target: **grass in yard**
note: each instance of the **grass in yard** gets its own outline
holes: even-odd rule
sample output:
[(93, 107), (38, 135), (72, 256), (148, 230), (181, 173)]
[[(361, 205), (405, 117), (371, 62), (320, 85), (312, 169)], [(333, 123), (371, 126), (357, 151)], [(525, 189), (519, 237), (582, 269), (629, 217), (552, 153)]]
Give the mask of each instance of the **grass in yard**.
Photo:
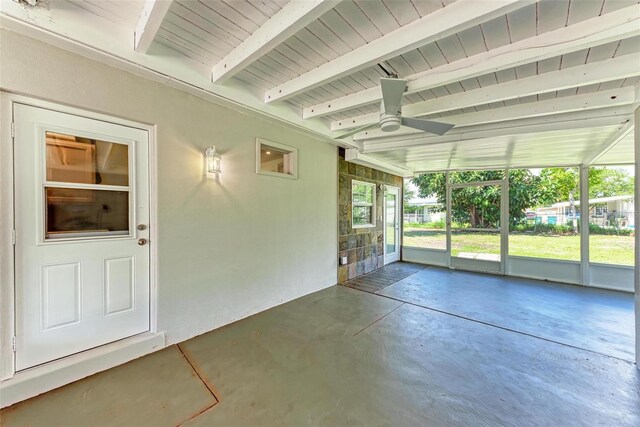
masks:
[(460, 232), (452, 231), (452, 256), (458, 256), (461, 252), (468, 253), (495, 254), (500, 255), (500, 233), (464, 232)]
[(634, 266), (634, 236), (597, 235), (591, 235), (589, 247), (590, 257), (591, 262), (606, 263), (612, 264), (627, 265)]
[[(518, 234), (509, 235), (509, 255), (541, 258), (580, 261), (579, 235), (552, 236), (548, 235)], [(624, 265), (634, 265), (634, 236), (602, 235), (590, 235), (590, 262)], [(493, 254), (499, 254), (500, 240), (498, 234), (488, 233), (453, 233), (452, 238), (452, 252), (454, 256), (462, 252), (467, 252)], [(437, 229), (410, 229), (405, 229), (403, 245), (408, 246), (432, 248), (446, 250), (446, 231)]]

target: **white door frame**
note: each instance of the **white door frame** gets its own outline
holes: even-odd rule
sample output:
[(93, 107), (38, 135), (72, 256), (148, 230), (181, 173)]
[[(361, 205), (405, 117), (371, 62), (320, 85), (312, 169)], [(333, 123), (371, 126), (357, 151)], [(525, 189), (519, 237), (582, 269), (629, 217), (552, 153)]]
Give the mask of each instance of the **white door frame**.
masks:
[[(446, 173), (446, 252), (449, 268), (460, 268), (467, 269), (471, 271), (488, 271), (495, 274), (506, 274), (507, 269), (508, 255), (509, 219), (509, 190), (508, 169), (504, 169), (504, 178), (500, 180), (483, 181), (464, 183), (451, 183), (449, 172)], [(452, 221), (452, 205), (451, 201), (453, 189), (480, 186), (489, 186), (491, 185), (499, 185), (501, 190), (500, 207), (500, 261), (491, 261), (465, 260), (452, 256), (452, 229), (451, 225)], [(453, 257), (459, 265), (454, 266), (452, 262)], [(492, 266), (497, 264), (497, 271), (493, 271)]]
[[(383, 194), (383, 242), (384, 264), (386, 264), (400, 260), (401, 243), (400, 240), (401, 233), (400, 233), (402, 209), (401, 211), (402, 200), (401, 199), (402, 195), (400, 187), (387, 185)], [(395, 239), (397, 257), (393, 257), (393, 259), (387, 260), (387, 247), (386, 243), (387, 233), (386, 221), (387, 217), (387, 210), (386, 197), (388, 189), (393, 189), (397, 195), (395, 209), (397, 227), (395, 229), (396, 238)]]
[[(22, 104), (140, 129), (148, 132), (149, 157), (150, 260), (150, 334), (157, 334), (157, 309), (158, 303), (157, 280), (158, 275), (157, 254), (157, 187), (156, 126), (135, 122), (85, 110), (53, 103), (29, 97), (4, 92), (0, 92), (0, 122), (2, 131), (0, 138), (0, 325), (0, 380), (4, 381), (23, 375), (15, 371), (15, 354), (13, 348), (13, 338), (15, 334), (15, 321), (16, 309), (14, 301), (16, 283), (14, 273), (15, 258), (14, 253), (14, 226), (15, 222), (14, 205), (13, 122), (13, 104)], [(121, 341), (87, 351), (94, 357), (102, 352), (106, 354), (123, 347)], [(41, 371), (46, 372), (54, 365), (64, 366), (70, 363), (64, 358), (44, 365)], [(32, 377), (37, 367), (24, 372)], [(75, 360), (82, 362), (82, 356), (75, 355)], [(131, 341), (139, 342), (139, 339)]]

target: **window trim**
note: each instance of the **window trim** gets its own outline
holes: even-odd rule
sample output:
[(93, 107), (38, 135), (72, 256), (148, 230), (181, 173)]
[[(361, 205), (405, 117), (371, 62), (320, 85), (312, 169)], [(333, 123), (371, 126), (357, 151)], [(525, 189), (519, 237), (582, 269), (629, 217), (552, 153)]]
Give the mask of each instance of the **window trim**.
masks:
[[(351, 184), (351, 225), (353, 229), (362, 228), (376, 228), (376, 200), (377, 192), (376, 194), (377, 186), (375, 183), (368, 182), (352, 179)], [(364, 185), (372, 187), (372, 203), (354, 203), (353, 198), (354, 193), (353, 192), (354, 184), (360, 185)], [(364, 224), (354, 224), (354, 220), (353, 211), (355, 207), (371, 207), (371, 216), (372, 222)]]
[[(256, 139), (256, 174), (292, 179), (298, 179), (298, 150), (297, 148), (282, 144), (258, 137)], [(292, 173), (281, 173), (262, 170), (261, 165), (261, 150), (263, 146), (269, 147), (278, 150), (288, 152), (288, 166)]]

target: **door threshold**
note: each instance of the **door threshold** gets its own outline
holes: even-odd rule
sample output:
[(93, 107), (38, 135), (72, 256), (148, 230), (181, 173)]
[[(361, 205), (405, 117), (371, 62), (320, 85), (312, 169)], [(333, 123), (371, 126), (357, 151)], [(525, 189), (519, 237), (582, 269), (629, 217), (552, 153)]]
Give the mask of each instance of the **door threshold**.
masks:
[(89, 376), (125, 363), (166, 347), (164, 333), (156, 333), (146, 332), (134, 336), (79, 353), (16, 373), (13, 377), (0, 382), (0, 408), (3, 408)]

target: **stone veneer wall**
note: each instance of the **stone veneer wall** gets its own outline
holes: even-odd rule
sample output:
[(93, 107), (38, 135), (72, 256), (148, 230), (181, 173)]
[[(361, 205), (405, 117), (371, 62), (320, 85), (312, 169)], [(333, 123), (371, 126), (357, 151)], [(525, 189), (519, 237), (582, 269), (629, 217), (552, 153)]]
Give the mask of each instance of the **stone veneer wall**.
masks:
[[(401, 177), (346, 161), (344, 149), (339, 148), (338, 171), (339, 175), (338, 186), (338, 220), (339, 256), (347, 256), (348, 260), (347, 265), (338, 265), (338, 281), (341, 283), (380, 268), (384, 265), (383, 238), (384, 221), (382, 221), (384, 196), (378, 185), (383, 184), (392, 185), (403, 189), (403, 181)], [(351, 228), (351, 185), (353, 180), (376, 183), (376, 226), (369, 228)]]

